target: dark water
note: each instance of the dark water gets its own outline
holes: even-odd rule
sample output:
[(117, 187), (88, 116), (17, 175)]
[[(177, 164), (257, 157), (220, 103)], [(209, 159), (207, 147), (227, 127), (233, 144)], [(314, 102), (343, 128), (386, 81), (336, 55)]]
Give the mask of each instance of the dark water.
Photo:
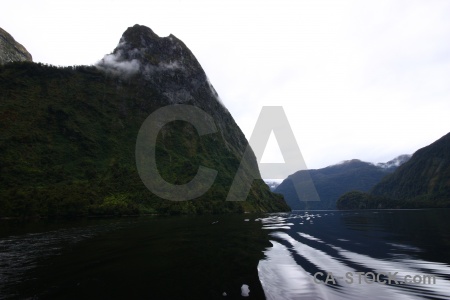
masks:
[[(1, 279), (0, 292), (3, 298), (70, 299), (223, 299), (225, 291), (227, 299), (240, 298), (242, 284), (250, 286), (250, 299), (264, 299), (264, 293), (259, 280), (256, 266), (264, 256), (263, 251), (270, 246), (267, 235), (261, 228), (261, 223), (253, 221), (257, 216), (247, 215), (233, 216), (167, 217), (92, 221), (82, 224), (59, 224), (60, 228), (39, 232), (22, 234), (27, 228), (20, 228), (21, 234), (0, 238)], [(57, 227), (58, 223), (47, 226)], [(251, 217), (252, 222), (244, 220)]]
[[(9, 221), (0, 223), (0, 299), (265, 299), (450, 299), (450, 210), (398, 210), (393, 211), (336, 212), (328, 211), (293, 212), (288, 214), (185, 217), (155, 217), (128, 219), (22, 223)], [(372, 281), (368, 274), (397, 273), (394, 281), (384, 284)], [(428, 280), (425, 276), (434, 276), (435, 281), (427, 284), (401, 283), (408, 274), (415, 279)], [(249, 298), (241, 295), (243, 285), (248, 285), (250, 291)], [(356, 272), (369, 273), (358, 283), (359, 276)], [(332, 271), (334, 281), (325, 276)], [(316, 284), (313, 276), (318, 272), (324, 273), (318, 275)], [(345, 276), (351, 273), (353, 284)], [(387, 281), (387, 277), (380, 276), (380, 280)]]

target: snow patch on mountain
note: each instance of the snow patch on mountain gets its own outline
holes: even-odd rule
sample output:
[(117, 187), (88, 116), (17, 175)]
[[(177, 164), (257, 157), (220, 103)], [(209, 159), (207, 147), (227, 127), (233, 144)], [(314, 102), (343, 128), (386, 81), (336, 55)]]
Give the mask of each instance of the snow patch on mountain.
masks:
[(392, 168), (396, 168), (407, 162), (411, 157), (411, 155), (405, 154), (403, 155), (401, 155), (385, 163), (377, 163), (376, 166), (386, 169)]
[(264, 179), (264, 181), (269, 187), (271, 191), (273, 191), (282, 183), (283, 179)]

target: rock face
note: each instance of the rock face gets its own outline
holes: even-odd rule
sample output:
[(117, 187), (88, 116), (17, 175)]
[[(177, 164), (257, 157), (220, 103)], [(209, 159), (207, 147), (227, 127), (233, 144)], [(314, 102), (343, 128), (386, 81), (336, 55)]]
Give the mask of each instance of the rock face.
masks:
[[(120, 40), (119, 44), (111, 54), (105, 56), (97, 65), (101, 70), (118, 74), (125, 78), (135, 75), (139, 75), (139, 80), (144, 80), (143, 84), (154, 88), (163, 95), (167, 104), (188, 104), (201, 108), (213, 117), (221, 132), (228, 148), (237, 155), (242, 156), (248, 143), (244, 135), (220, 100), (217, 93), (209, 81), (203, 69), (193, 54), (183, 42), (171, 34), (167, 37), (159, 37), (150, 28), (139, 25), (135, 25), (126, 30)], [(252, 168), (258, 169), (256, 158), (252, 162)]]
[(30, 53), (26, 49), (26, 48), (19, 43), (7, 32), (0, 27), (0, 65), (16, 61), (32, 61), (32, 57)]
[[(289, 210), (281, 195), (272, 193), (262, 179), (255, 179), (245, 201), (225, 201), (248, 144), (244, 135), (218, 97), (201, 66), (189, 49), (174, 36), (160, 38), (145, 26), (135, 25), (125, 31), (116, 49), (99, 61), (96, 66), (67, 67), (63, 68), (25, 62), (0, 66), (0, 137), (0, 216), (41, 215), (112, 215), (144, 213), (177, 214), (191, 214), (245, 212), (268, 212)], [(173, 185), (187, 185), (196, 175), (200, 166), (216, 170), (217, 175), (212, 186), (202, 195), (190, 201), (170, 201), (145, 187), (138, 174), (135, 152), (139, 130), (148, 116), (157, 110), (173, 104), (183, 104), (199, 108), (211, 116), (217, 129), (214, 133), (200, 135), (190, 122), (175, 121), (161, 126), (157, 137), (155, 155), (158, 172), (163, 179)], [(259, 174), (256, 160), (254, 156), (245, 165), (246, 173), (241, 181), (253, 180), (249, 174)]]

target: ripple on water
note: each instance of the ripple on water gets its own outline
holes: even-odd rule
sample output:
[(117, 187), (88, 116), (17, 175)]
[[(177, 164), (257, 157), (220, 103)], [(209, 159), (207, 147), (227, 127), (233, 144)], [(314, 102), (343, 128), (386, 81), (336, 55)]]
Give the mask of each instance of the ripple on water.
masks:
[[(383, 235), (368, 235), (369, 232), (382, 232), (382, 225), (378, 224), (364, 223), (360, 225), (366, 228), (362, 232), (344, 227), (339, 230), (335, 230), (337, 226), (342, 226), (339, 213), (319, 214), (311, 214), (306, 212), (295, 215), (283, 216), (270, 216), (262, 220), (263, 228), (272, 229), (270, 233), (272, 247), (267, 248), (265, 252), (265, 258), (260, 261), (258, 267), (258, 273), (267, 299), (421, 299), (425, 296), (434, 299), (450, 299), (450, 266), (446, 263), (428, 261), (422, 258), (411, 256), (407, 253), (422, 253), (423, 249), (410, 244), (388, 242)], [(407, 275), (434, 275), (436, 279), (436, 284), (406, 285), (385, 284), (373, 282), (358, 284), (356, 272), (369, 272), (378, 273), (397, 272), (398, 281), (403, 282)], [(373, 257), (368, 253), (360, 252), (376, 245), (380, 247), (389, 247), (394, 248), (399, 252), (403, 251), (403, 255), (391, 255), (385, 251), (385, 257)], [(314, 279), (314, 274), (320, 271), (324, 273), (330, 272), (335, 276), (336, 284), (315, 284)], [(316, 223), (306, 227), (301, 225), (314, 218), (319, 218)], [(353, 274), (354, 281), (351, 285), (345, 276), (349, 272)], [(301, 219), (301, 223), (287, 223), (294, 219)], [(373, 244), (368, 248), (366, 245), (368, 236)], [(383, 215), (382, 212), (370, 215)], [(333, 244), (338, 243), (339, 247)]]

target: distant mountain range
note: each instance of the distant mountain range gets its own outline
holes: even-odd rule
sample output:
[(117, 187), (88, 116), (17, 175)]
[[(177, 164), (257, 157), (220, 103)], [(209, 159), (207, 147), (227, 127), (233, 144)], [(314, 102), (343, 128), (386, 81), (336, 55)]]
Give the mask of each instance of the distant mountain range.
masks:
[[(339, 197), (347, 192), (355, 190), (364, 192), (368, 191), (376, 185), (382, 178), (391, 173), (404, 163), (409, 160), (410, 155), (402, 155), (386, 163), (373, 164), (355, 159), (342, 162), (325, 168), (299, 171), (291, 175), (280, 184), (274, 191), (283, 195), (289, 206), (293, 209), (336, 209), (336, 202)], [(304, 201), (304, 199), (299, 199), (294, 187), (293, 182), (301, 183), (302, 181), (309, 180), (307, 173), (308, 172), (316, 188), (321, 201)]]
[(415, 152), (409, 161), (402, 165), (393, 173), (385, 177), (371, 189), (370, 193), (349, 193), (344, 195), (339, 199), (337, 204), (338, 208), (343, 209), (382, 208), (411, 208), (434, 207), (450, 207), (450, 132), (437, 141)]
[[(289, 210), (281, 195), (272, 193), (262, 179), (254, 180), (246, 201), (225, 201), (248, 144), (247, 140), (229, 112), (220, 101), (217, 94), (196, 58), (184, 43), (174, 36), (159, 37), (148, 27), (135, 25), (124, 32), (117, 47), (95, 66), (57, 67), (29, 62), (31, 58), (13, 38), (1, 31), (0, 101), (0, 217), (107, 215), (154, 214), (191, 214), (245, 212), (269, 212)], [(162, 178), (173, 185), (187, 184), (196, 176), (200, 165), (218, 171), (214, 183), (206, 193), (190, 201), (169, 201), (146, 188), (138, 175), (135, 156), (136, 144), (139, 129), (148, 116), (160, 108), (175, 104), (182, 104), (200, 108), (213, 119), (217, 132), (200, 136), (192, 124), (183, 120), (160, 124), (155, 153), (157, 168)], [(251, 180), (259, 171), (255, 156), (251, 153), (244, 167), (246, 172), (240, 181)]]

